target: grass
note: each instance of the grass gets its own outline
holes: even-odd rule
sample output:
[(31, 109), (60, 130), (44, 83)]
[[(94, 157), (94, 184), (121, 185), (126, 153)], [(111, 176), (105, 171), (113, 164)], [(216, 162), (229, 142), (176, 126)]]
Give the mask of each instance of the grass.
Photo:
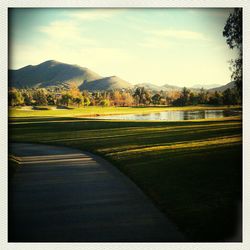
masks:
[[(130, 114), (147, 113), (164, 111), (179, 110), (194, 110), (215, 109), (227, 109), (231, 107), (225, 106), (207, 106), (197, 106), (175, 107), (158, 106), (146, 107), (105, 107), (91, 106), (80, 108), (65, 109), (49, 110), (52, 108), (49, 106), (41, 106), (40, 110), (22, 110), (18, 107), (10, 108), (9, 117), (29, 117), (42, 116), (65, 117), (80, 117), (104, 115), (121, 114)], [(234, 106), (234, 108), (240, 108), (240, 106)], [(40, 109), (37, 106), (36, 109)]]
[[(56, 112), (54, 117), (43, 117), (45, 111), (40, 111), (34, 116), (19, 117), (21, 113), (15, 113), (9, 121), (10, 141), (46, 143), (45, 144), (63, 145), (89, 151), (98, 154), (110, 161), (133, 180), (178, 227), (181, 231), (185, 233), (190, 241), (223, 241), (232, 234), (236, 224), (236, 211), (242, 197), (242, 120), (238, 117), (207, 120), (172, 122), (119, 121), (97, 120), (75, 117), (58, 117)], [(104, 108), (106, 112), (111, 112), (121, 108)], [(103, 108), (92, 108), (93, 113)], [(123, 112), (129, 112), (130, 108), (124, 108)]]

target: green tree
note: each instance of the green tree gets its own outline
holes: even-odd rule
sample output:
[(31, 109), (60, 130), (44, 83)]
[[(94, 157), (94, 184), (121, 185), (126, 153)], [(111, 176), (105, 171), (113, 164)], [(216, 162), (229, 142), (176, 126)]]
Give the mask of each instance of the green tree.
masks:
[(33, 99), (32, 92), (28, 90), (24, 90), (24, 93), (23, 91), (22, 95), (24, 99), (24, 104), (28, 106), (32, 105), (34, 101)]
[(89, 105), (94, 105), (92, 106), (98, 105), (101, 100), (102, 100), (101, 94), (98, 90), (98, 92), (93, 92), (91, 98), (91, 104)]
[(188, 105), (189, 101), (190, 90), (188, 88), (184, 87), (182, 90), (181, 97), (180, 97), (182, 105), (183, 106)]
[(47, 93), (45, 89), (38, 89), (34, 91), (33, 96), (34, 101), (35, 99), (35, 104), (38, 105), (46, 105), (48, 104), (47, 99), (46, 93), (47, 95)]
[(89, 97), (84, 96), (83, 98), (83, 102), (84, 106), (89, 106), (91, 102)]
[(216, 91), (215, 92), (215, 93), (210, 96), (209, 99), (209, 104), (218, 105), (222, 105), (223, 103), (223, 97), (221, 93)]
[(238, 58), (233, 61), (234, 60), (231, 61), (232, 67), (232, 78), (235, 82), (237, 88), (241, 96), (242, 94), (242, 8), (235, 8), (234, 10), (229, 16), (223, 31), (223, 36), (226, 37), (226, 41), (230, 48), (232, 49), (236, 48), (238, 51)]
[(206, 104), (208, 100), (208, 92), (203, 89), (205, 88), (201, 88), (198, 94), (198, 103), (201, 104)]
[(79, 106), (85, 103), (82, 101), (84, 101), (83, 97), (79, 96), (75, 98), (73, 98), (73, 102), (76, 104), (77, 104), (78, 107), (81, 107)]
[(238, 104), (239, 100), (238, 92), (233, 89), (227, 88), (229, 89), (226, 89), (223, 93), (223, 103), (227, 105), (234, 105)]
[(20, 91), (14, 88), (10, 90), (9, 89), (8, 96), (8, 101), (10, 106), (18, 106), (24, 104), (24, 99)]
[(190, 93), (191, 93), (189, 89), (185, 87), (184, 87), (181, 92), (180, 97), (176, 99), (173, 101), (173, 105), (178, 106), (185, 106), (190, 104)]
[(138, 104), (142, 104), (147, 105), (151, 103), (151, 96), (149, 92), (150, 91), (148, 91), (143, 87), (137, 87), (135, 91), (133, 96)]
[(48, 93), (47, 96), (47, 101), (48, 105), (55, 105), (56, 103), (56, 98), (55, 93), (51, 92), (52, 93)]
[(191, 92), (189, 95), (189, 104), (193, 105), (197, 105), (199, 102), (199, 98), (195, 93)]
[(137, 87), (135, 91), (133, 96), (135, 99), (137, 104), (139, 105), (143, 103), (143, 99), (144, 87)]
[(72, 100), (72, 96), (67, 92), (66, 92), (62, 94), (60, 102), (64, 105), (69, 106), (70, 101)]
[(152, 100), (153, 104), (159, 105), (161, 101), (162, 96), (158, 93), (156, 93), (156, 94), (152, 96)]
[(100, 99), (99, 105), (104, 106), (109, 106), (110, 104), (110, 103), (109, 99), (102, 99), (101, 101)]

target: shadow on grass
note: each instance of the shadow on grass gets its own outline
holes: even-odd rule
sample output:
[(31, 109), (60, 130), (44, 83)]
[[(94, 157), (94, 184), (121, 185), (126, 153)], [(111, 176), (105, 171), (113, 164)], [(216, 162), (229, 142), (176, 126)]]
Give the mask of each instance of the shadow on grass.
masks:
[[(10, 119), (10, 140), (34, 142), (67, 146), (90, 151), (98, 154), (106, 158), (117, 166), (126, 174), (152, 198), (160, 209), (170, 216), (189, 237), (192, 241), (241, 241), (241, 234), (237, 237), (233, 235), (238, 227), (237, 215), (241, 201), (242, 189), (242, 152), (241, 139), (242, 127), (241, 120), (236, 118), (209, 120), (171, 122), (133, 121), (116, 121), (98, 120), (86, 118), (44, 117), (22, 118)], [(213, 141), (217, 137), (239, 137), (239, 141), (234, 143), (216, 144), (204, 147), (156, 150), (151, 152), (139, 152), (135, 154), (118, 154), (128, 148), (141, 148), (149, 146), (158, 146), (209, 140)]]

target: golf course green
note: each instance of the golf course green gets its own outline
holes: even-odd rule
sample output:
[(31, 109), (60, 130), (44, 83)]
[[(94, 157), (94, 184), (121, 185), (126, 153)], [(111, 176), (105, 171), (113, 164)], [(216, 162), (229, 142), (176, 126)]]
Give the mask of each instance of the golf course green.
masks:
[[(234, 230), (237, 226), (237, 211), (242, 198), (242, 120), (239, 116), (216, 119), (180, 121), (131, 121), (97, 120), (85, 117), (112, 114), (149, 113), (169, 110), (208, 109), (208, 107), (189, 107), (181, 108), (151, 107), (147, 108), (109, 107), (86, 107), (86, 108), (62, 110), (38, 110), (30, 111), (15, 109), (9, 109), (9, 142), (29, 142), (56, 145), (61, 145), (88, 151), (101, 156), (112, 163), (130, 178), (152, 199), (156, 206), (170, 218), (187, 237), (191, 241), (222, 241), (234, 235)], [(228, 109), (228, 107), (209, 107), (209, 109)]]

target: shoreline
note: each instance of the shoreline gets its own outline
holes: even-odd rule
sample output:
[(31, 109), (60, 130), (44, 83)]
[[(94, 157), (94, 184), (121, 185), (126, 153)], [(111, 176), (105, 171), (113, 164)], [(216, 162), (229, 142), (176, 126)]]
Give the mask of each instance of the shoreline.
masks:
[(129, 107), (107, 107), (91, 106), (79, 108), (67, 109), (61, 109), (39, 110), (33, 110), (23, 109), (9, 108), (9, 113), (8, 117), (10, 118), (26, 116), (52, 116), (59, 117), (57, 116), (76, 117), (89, 118), (103, 116), (123, 115), (142, 114), (157, 113), (161, 112), (174, 111), (187, 111), (210, 110), (242, 110), (242, 106), (237, 105), (235, 106), (193, 106), (175, 107), (169, 106), (163, 107), (165, 106), (157, 107), (159, 106), (136, 107), (137, 106)]

